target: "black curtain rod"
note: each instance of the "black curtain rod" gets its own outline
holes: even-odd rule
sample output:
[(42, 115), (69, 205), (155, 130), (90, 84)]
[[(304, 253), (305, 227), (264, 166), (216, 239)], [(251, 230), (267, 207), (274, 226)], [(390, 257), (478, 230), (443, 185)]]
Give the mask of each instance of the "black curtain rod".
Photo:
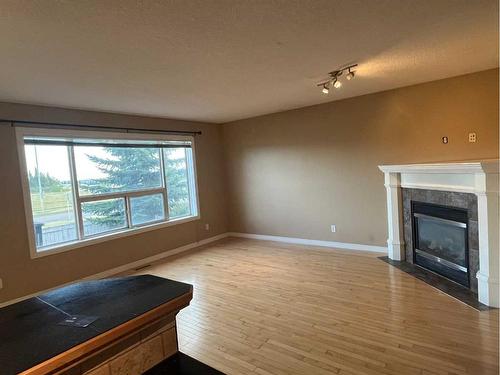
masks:
[(37, 139), (25, 139), (24, 144), (31, 145), (49, 145), (72, 146), (104, 147), (123, 148), (151, 148), (155, 149), (172, 148), (192, 148), (191, 144), (184, 143), (158, 144), (130, 143), (110, 143), (100, 142), (70, 141), (51, 140)]
[(10, 123), (12, 127), (16, 127), (18, 123), (19, 126), (38, 127), (43, 127), (47, 128), (54, 127), (65, 128), (69, 128), (81, 130), (90, 130), (113, 131), (119, 131), (129, 133), (157, 133), (161, 134), (184, 135), (200, 135), (203, 133), (200, 131), (191, 131), (169, 130), (144, 129), (136, 128), (125, 128), (104, 126), (86, 125), (82, 124), (60, 123), (44, 122), (30, 121), (18, 120), (4, 119), (0, 119), (0, 123), (2, 122), (6, 123)]

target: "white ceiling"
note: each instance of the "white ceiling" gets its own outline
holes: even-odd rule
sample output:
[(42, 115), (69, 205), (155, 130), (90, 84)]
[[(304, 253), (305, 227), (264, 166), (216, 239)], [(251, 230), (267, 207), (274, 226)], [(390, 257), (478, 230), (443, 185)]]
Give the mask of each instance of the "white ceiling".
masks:
[[(131, 0), (45, 1), (1, 0), (0, 9), (0, 101), (9, 101), (214, 122), (223, 122), (335, 100), (497, 67), (498, 63), (498, 0), (170, 0)], [(359, 64), (356, 78), (326, 97), (315, 85), (331, 70), (352, 62)]]

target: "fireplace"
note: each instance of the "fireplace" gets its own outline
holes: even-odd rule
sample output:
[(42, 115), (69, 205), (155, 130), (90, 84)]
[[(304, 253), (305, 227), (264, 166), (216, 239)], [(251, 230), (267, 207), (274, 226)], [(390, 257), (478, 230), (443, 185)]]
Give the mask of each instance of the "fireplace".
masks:
[[(389, 165), (378, 166), (384, 175), (387, 198), (388, 240), (388, 260), (401, 263), (427, 274), (434, 279), (441, 279), (451, 287), (477, 294), (477, 299), (486, 306), (500, 307), (500, 247), (499, 238), (500, 222), (499, 207), (500, 167), (498, 158), (489, 160), (419, 164)], [(434, 212), (435, 206), (430, 211), (418, 212), (423, 207), (416, 202), (445, 206), (444, 215)], [(446, 249), (449, 241), (454, 243), (451, 254), (443, 255), (441, 248)], [(457, 283), (436, 275), (443, 272)], [(412, 205), (415, 201), (417, 207), (412, 213)], [(428, 240), (429, 235), (434, 237), (434, 242)], [(434, 272), (428, 272), (422, 267), (427, 267)], [(435, 235), (437, 225), (439, 235)], [(414, 213), (423, 215), (413, 217)], [(413, 233), (416, 228), (418, 237)], [(415, 249), (424, 251), (417, 253)], [(414, 244), (418, 238), (419, 244)], [(441, 225), (445, 223), (454, 225)]]
[(468, 215), (467, 210), (453, 207), (439, 205), (416, 201), (412, 201), (411, 208), (412, 213), (413, 263), (443, 276), (469, 288), (469, 251), (468, 228)]

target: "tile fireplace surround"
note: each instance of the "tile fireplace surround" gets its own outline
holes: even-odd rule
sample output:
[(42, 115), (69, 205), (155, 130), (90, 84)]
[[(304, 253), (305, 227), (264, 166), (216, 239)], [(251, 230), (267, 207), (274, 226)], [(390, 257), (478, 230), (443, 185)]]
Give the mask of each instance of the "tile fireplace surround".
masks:
[[(477, 221), (479, 268), (476, 274), (478, 298), (481, 303), (493, 307), (500, 307), (500, 289), (499, 212), (499, 159), (488, 160), (441, 163), (394, 165), (383, 165), (378, 167), (385, 174), (385, 186), (387, 190), (388, 236), (388, 255), (391, 260), (406, 261), (408, 252), (404, 239), (404, 216), (403, 191), (414, 191), (425, 190), (425, 196), (437, 196), (441, 193), (432, 194), (432, 191), (442, 192), (474, 194), (477, 198)], [(450, 206), (456, 205), (451, 201)], [(475, 221), (470, 223), (475, 225)]]

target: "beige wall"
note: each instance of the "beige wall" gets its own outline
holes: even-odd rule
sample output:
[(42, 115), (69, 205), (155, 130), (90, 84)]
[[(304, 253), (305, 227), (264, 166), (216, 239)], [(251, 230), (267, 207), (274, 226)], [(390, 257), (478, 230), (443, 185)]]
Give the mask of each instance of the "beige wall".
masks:
[[(5, 286), (0, 291), (0, 303), (5, 301), (116, 267), (180, 246), (229, 231), (275, 235), (385, 246), (386, 236), (385, 193), (382, 173), (376, 168), (379, 164), (458, 160), (498, 157), (498, 69), (464, 76), (235, 122), (223, 126), (145, 117), (0, 103), (0, 118), (40, 121), (82, 123), (95, 125), (204, 131), (196, 143), (201, 220), (109, 241), (37, 259), (30, 259), (14, 130), (9, 125), (0, 125), (0, 249), (0, 275)], [(469, 130), (478, 134), (478, 142), (472, 145), (466, 141)], [(451, 141), (448, 145), (441, 144), (441, 137), (447, 135)], [(337, 224), (337, 234), (330, 233), (330, 224)], [(210, 223), (210, 231), (204, 231), (204, 223)]]
[[(265, 116), (224, 124), (225, 156), (230, 197), (228, 206), (230, 231), (386, 246), (386, 203), (383, 176), (376, 165), (489, 158), (498, 158), (499, 149), (498, 116), (498, 69), (468, 75)], [(467, 134), (472, 131), (477, 133), (478, 143), (467, 143)], [(337, 233), (330, 233), (330, 224), (337, 224)], [(447, 145), (441, 143), (442, 136), (448, 136), (450, 141)]]
[[(219, 234), (227, 231), (226, 210), (224, 200), (220, 198), (225, 196), (224, 172), (222, 158), (221, 127), (217, 125), (133, 116), (117, 115), (103, 113), (0, 103), (0, 118), (39, 121), (66, 122), (110, 126), (187, 130), (200, 130), (204, 133), (196, 139), (197, 167), (201, 216), (201, 220), (147, 232), (36, 259), (30, 259), (19, 168), (14, 131), (9, 125), (0, 124), (0, 210), (0, 273), (4, 286), (0, 291), (0, 302), (56, 286), (63, 283), (100, 272), (125, 264), (177, 247)], [(210, 231), (205, 231), (204, 223), (210, 223)]]

